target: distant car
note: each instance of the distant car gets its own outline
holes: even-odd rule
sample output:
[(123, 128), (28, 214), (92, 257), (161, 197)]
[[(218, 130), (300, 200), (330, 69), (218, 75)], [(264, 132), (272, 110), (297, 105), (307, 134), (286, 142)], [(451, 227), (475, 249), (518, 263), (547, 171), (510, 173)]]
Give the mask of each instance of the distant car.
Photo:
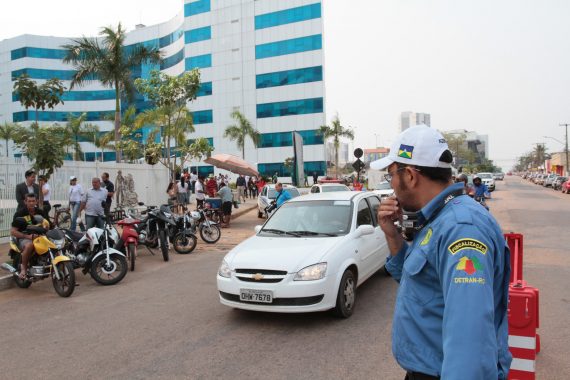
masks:
[(385, 181), (386, 182), (382, 182), (376, 186), (376, 189), (372, 190), (372, 192), (380, 196), (381, 199), (394, 195), (394, 191), (390, 183)]
[(504, 178), (505, 174), (501, 172), (496, 172), (498, 173), (494, 173), (493, 176), (495, 180), (500, 180), (500, 181), (504, 180)]
[(554, 181), (558, 176), (557, 174), (550, 174), (545, 177), (543, 183), (541, 184), (545, 187), (547, 187), (552, 186), (552, 185)]
[[(276, 199), (277, 193), (275, 189), (275, 184), (266, 184), (263, 188), (257, 199), (258, 209), (258, 218), (268, 217), (268, 216), (265, 210), (272, 202), (272, 201)], [(283, 186), (284, 190), (290, 194), (292, 198), (298, 197), (300, 195), (299, 191), (295, 186), (284, 184)]]
[(233, 248), (222, 260), (217, 276), (217, 285), (220, 303), (235, 308), (268, 312), (299, 313), (332, 310), (340, 317), (347, 318), (353, 313), (357, 294), (357, 288), (382, 268), (389, 253), (385, 236), (378, 224), (376, 216), (380, 201), (379, 197), (371, 192), (344, 191), (302, 195), (283, 204), (264, 225), (255, 227), (256, 234)]
[(555, 190), (561, 190), (562, 184), (567, 181), (568, 178), (563, 176), (559, 176), (553, 181), (552, 186), (552, 188)]
[(489, 191), (491, 192), (495, 190), (495, 181), (493, 178), (493, 173), (483, 172), (481, 173), (477, 173), (477, 177), (481, 178), (483, 184), (487, 186)]
[(316, 184), (311, 187), (310, 192), (311, 193), (322, 193), (326, 192), (345, 191), (350, 191), (350, 190), (346, 185), (342, 184), (335, 184), (329, 183), (331, 184)]
[(570, 194), (570, 180), (566, 180), (568, 181), (563, 182), (561, 186), (561, 189), (562, 193), (569, 194)]

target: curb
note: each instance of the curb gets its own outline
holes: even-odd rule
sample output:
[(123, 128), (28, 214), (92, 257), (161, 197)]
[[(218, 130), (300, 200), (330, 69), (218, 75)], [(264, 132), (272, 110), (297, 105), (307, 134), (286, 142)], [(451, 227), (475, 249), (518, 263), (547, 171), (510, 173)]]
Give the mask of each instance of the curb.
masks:
[(250, 204), (246, 204), (242, 203), (237, 211), (232, 211), (231, 217), (231, 221), (238, 217), (248, 212), (257, 208), (257, 201), (256, 203)]
[(8, 289), (13, 287), (14, 285), (13, 275), (9, 274), (8, 275), (4, 275), (0, 276), (0, 291)]

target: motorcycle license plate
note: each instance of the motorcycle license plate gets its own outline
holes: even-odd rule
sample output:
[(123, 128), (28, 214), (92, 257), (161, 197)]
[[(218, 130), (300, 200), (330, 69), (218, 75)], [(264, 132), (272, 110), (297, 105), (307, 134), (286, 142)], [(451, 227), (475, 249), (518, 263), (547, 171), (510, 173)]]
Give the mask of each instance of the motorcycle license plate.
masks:
[(264, 290), (246, 289), (240, 289), (240, 300), (246, 302), (268, 303), (272, 303), (273, 297), (273, 292)]

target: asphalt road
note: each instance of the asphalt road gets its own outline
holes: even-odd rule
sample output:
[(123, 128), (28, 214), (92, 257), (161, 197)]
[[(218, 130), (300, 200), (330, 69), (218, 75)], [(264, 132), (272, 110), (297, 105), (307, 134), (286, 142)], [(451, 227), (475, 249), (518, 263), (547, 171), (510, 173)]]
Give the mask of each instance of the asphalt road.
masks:
[[(164, 264), (159, 254), (153, 256), (142, 250), (136, 268), (117, 286), (103, 287), (77, 272), (80, 285), (69, 299), (58, 298), (49, 281), (37, 283), (27, 290), (15, 288), (0, 292), (0, 358), (1, 378), (103, 378), (107, 379), (172, 378), (294, 379), (367, 378), (402, 379), (404, 374), (391, 355), (390, 336), (391, 322), (397, 284), (389, 278), (377, 275), (359, 288), (355, 314), (347, 320), (337, 319), (326, 313), (292, 315), (248, 312), (230, 309), (219, 304), (215, 282), (217, 268), (224, 254), (237, 242), (253, 234), (253, 226), (259, 222), (254, 211), (232, 221), (232, 229), (224, 229), (219, 244), (208, 246), (200, 241), (194, 254), (186, 256), (171, 254), (171, 261)], [(570, 211), (570, 196), (541, 188), (515, 177), (499, 183), (489, 204), (505, 230), (525, 233), (525, 279), (541, 291), (541, 323), (542, 351), (537, 362), (537, 379), (563, 379), (570, 375), (568, 343), (570, 336), (567, 320), (569, 313), (569, 266), (568, 249), (570, 242), (566, 221)]]

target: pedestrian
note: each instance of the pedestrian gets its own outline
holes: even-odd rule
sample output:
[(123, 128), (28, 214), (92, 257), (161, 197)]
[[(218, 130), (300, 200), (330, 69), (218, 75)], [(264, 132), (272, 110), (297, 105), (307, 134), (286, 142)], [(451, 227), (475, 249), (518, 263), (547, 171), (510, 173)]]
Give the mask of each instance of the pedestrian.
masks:
[(318, 182), (318, 176), (316, 171), (313, 171), (312, 177), (313, 179), (313, 184), (317, 184)]
[(39, 206), (44, 212), (49, 222), (49, 213), (51, 209), (50, 198), (51, 200), (51, 190), (50, 186), (48, 182), (48, 177), (44, 175), (39, 176), (40, 198)]
[(107, 206), (108, 202), (108, 193), (106, 189), (102, 187), (100, 179), (96, 177), (92, 179), (92, 188), (87, 191), (82, 199), (80, 212), (85, 210), (85, 220), (86, 228), (89, 229), (93, 227), (104, 228), (104, 219), (105, 214), (108, 210)]
[(205, 194), (204, 176), (198, 176), (198, 179), (195, 185), (195, 193), (197, 205), (197, 208), (203, 208), (204, 204)]
[(245, 192), (246, 186), (246, 182), (244, 176), (240, 174), (236, 180), (236, 185), (238, 192), (238, 199), (241, 203), (242, 199), (245, 204), (246, 197)]
[(112, 199), (115, 192), (115, 188), (113, 183), (109, 180), (109, 173), (105, 172), (101, 175), (102, 184), (101, 182), (102, 189), (103, 188), (107, 190), (106, 209), (106, 213), (110, 212), (111, 207), (112, 203)]
[(262, 176), (260, 176), (260, 177), (256, 184), (257, 189), (257, 193), (259, 194), (261, 193), (263, 189), (266, 184), (265, 178)]
[(36, 173), (34, 169), (30, 169), (25, 172), (25, 181), (17, 185), (15, 189), (17, 205), (17, 210), (22, 210), (26, 207), (25, 202), (26, 194), (30, 193), (36, 195), (36, 199), (39, 199), (39, 195), (40, 191), (39, 185), (35, 183), (36, 179)]
[(256, 187), (252, 177), (250, 177), (247, 183), (247, 188), (249, 192), (251, 198), (254, 198), (255, 196)]
[(221, 226), (224, 227), (230, 227), (230, 222), (233, 204), (233, 195), (231, 189), (222, 182), (218, 191), (217, 194), (221, 199), (222, 203), (223, 218)]
[(173, 181), (171, 181), (168, 186), (166, 191), (168, 198), (167, 202), (169, 206), (173, 206), (177, 205), (177, 195), (178, 191), (177, 184)]
[(304, 187), (309, 187), (308, 178), (308, 176), (305, 172), (304, 174)]
[(75, 232), (77, 225), (77, 219), (81, 220), (80, 217), (80, 208), (82, 199), (85, 193), (81, 185), (77, 183), (77, 177), (71, 175), (70, 180), (70, 186), (68, 191), (69, 201), (69, 206), (71, 213), (71, 225), (70, 229)]
[(195, 193), (195, 184), (198, 179), (198, 176), (197, 176), (195, 171), (192, 171), (190, 177), (190, 181), (191, 189), (192, 193)]
[(207, 193), (209, 197), (214, 197), (218, 189), (216, 180), (214, 176), (214, 174), (210, 174), (209, 177), (208, 182), (207, 180), (206, 187)]
[(275, 184), (277, 184), (278, 180), (278, 172), (275, 172), (275, 173), (272, 178), (272, 182)]
[(177, 197), (178, 205), (180, 205), (185, 206), (188, 202), (188, 197), (189, 185), (187, 181), (185, 180), (184, 176), (181, 176), (179, 181), (177, 183)]
[[(388, 171), (385, 177), (395, 191), (395, 196), (384, 199), (379, 207), (378, 219), (387, 241), (391, 256), (387, 259), (386, 270), (400, 285), (397, 296), (392, 327), (392, 348), (394, 357), (407, 372), (406, 379), (506, 379), (511, 361), (508, 345), (508, 328), (507, 315), (510, 268), (510, 254), (500, 227), (490, 214), (464, 193), (464, 183), (451, 183), (451, 164), (453, 157), (444, 138), (436, 129), (420, 125), (409, 128), (398, 136), (388, 156), (372, 163), (371, 169)], [(411, 223), (404, 229), (405, 241), (393, 222), (402, 219), (404, 214)]]

